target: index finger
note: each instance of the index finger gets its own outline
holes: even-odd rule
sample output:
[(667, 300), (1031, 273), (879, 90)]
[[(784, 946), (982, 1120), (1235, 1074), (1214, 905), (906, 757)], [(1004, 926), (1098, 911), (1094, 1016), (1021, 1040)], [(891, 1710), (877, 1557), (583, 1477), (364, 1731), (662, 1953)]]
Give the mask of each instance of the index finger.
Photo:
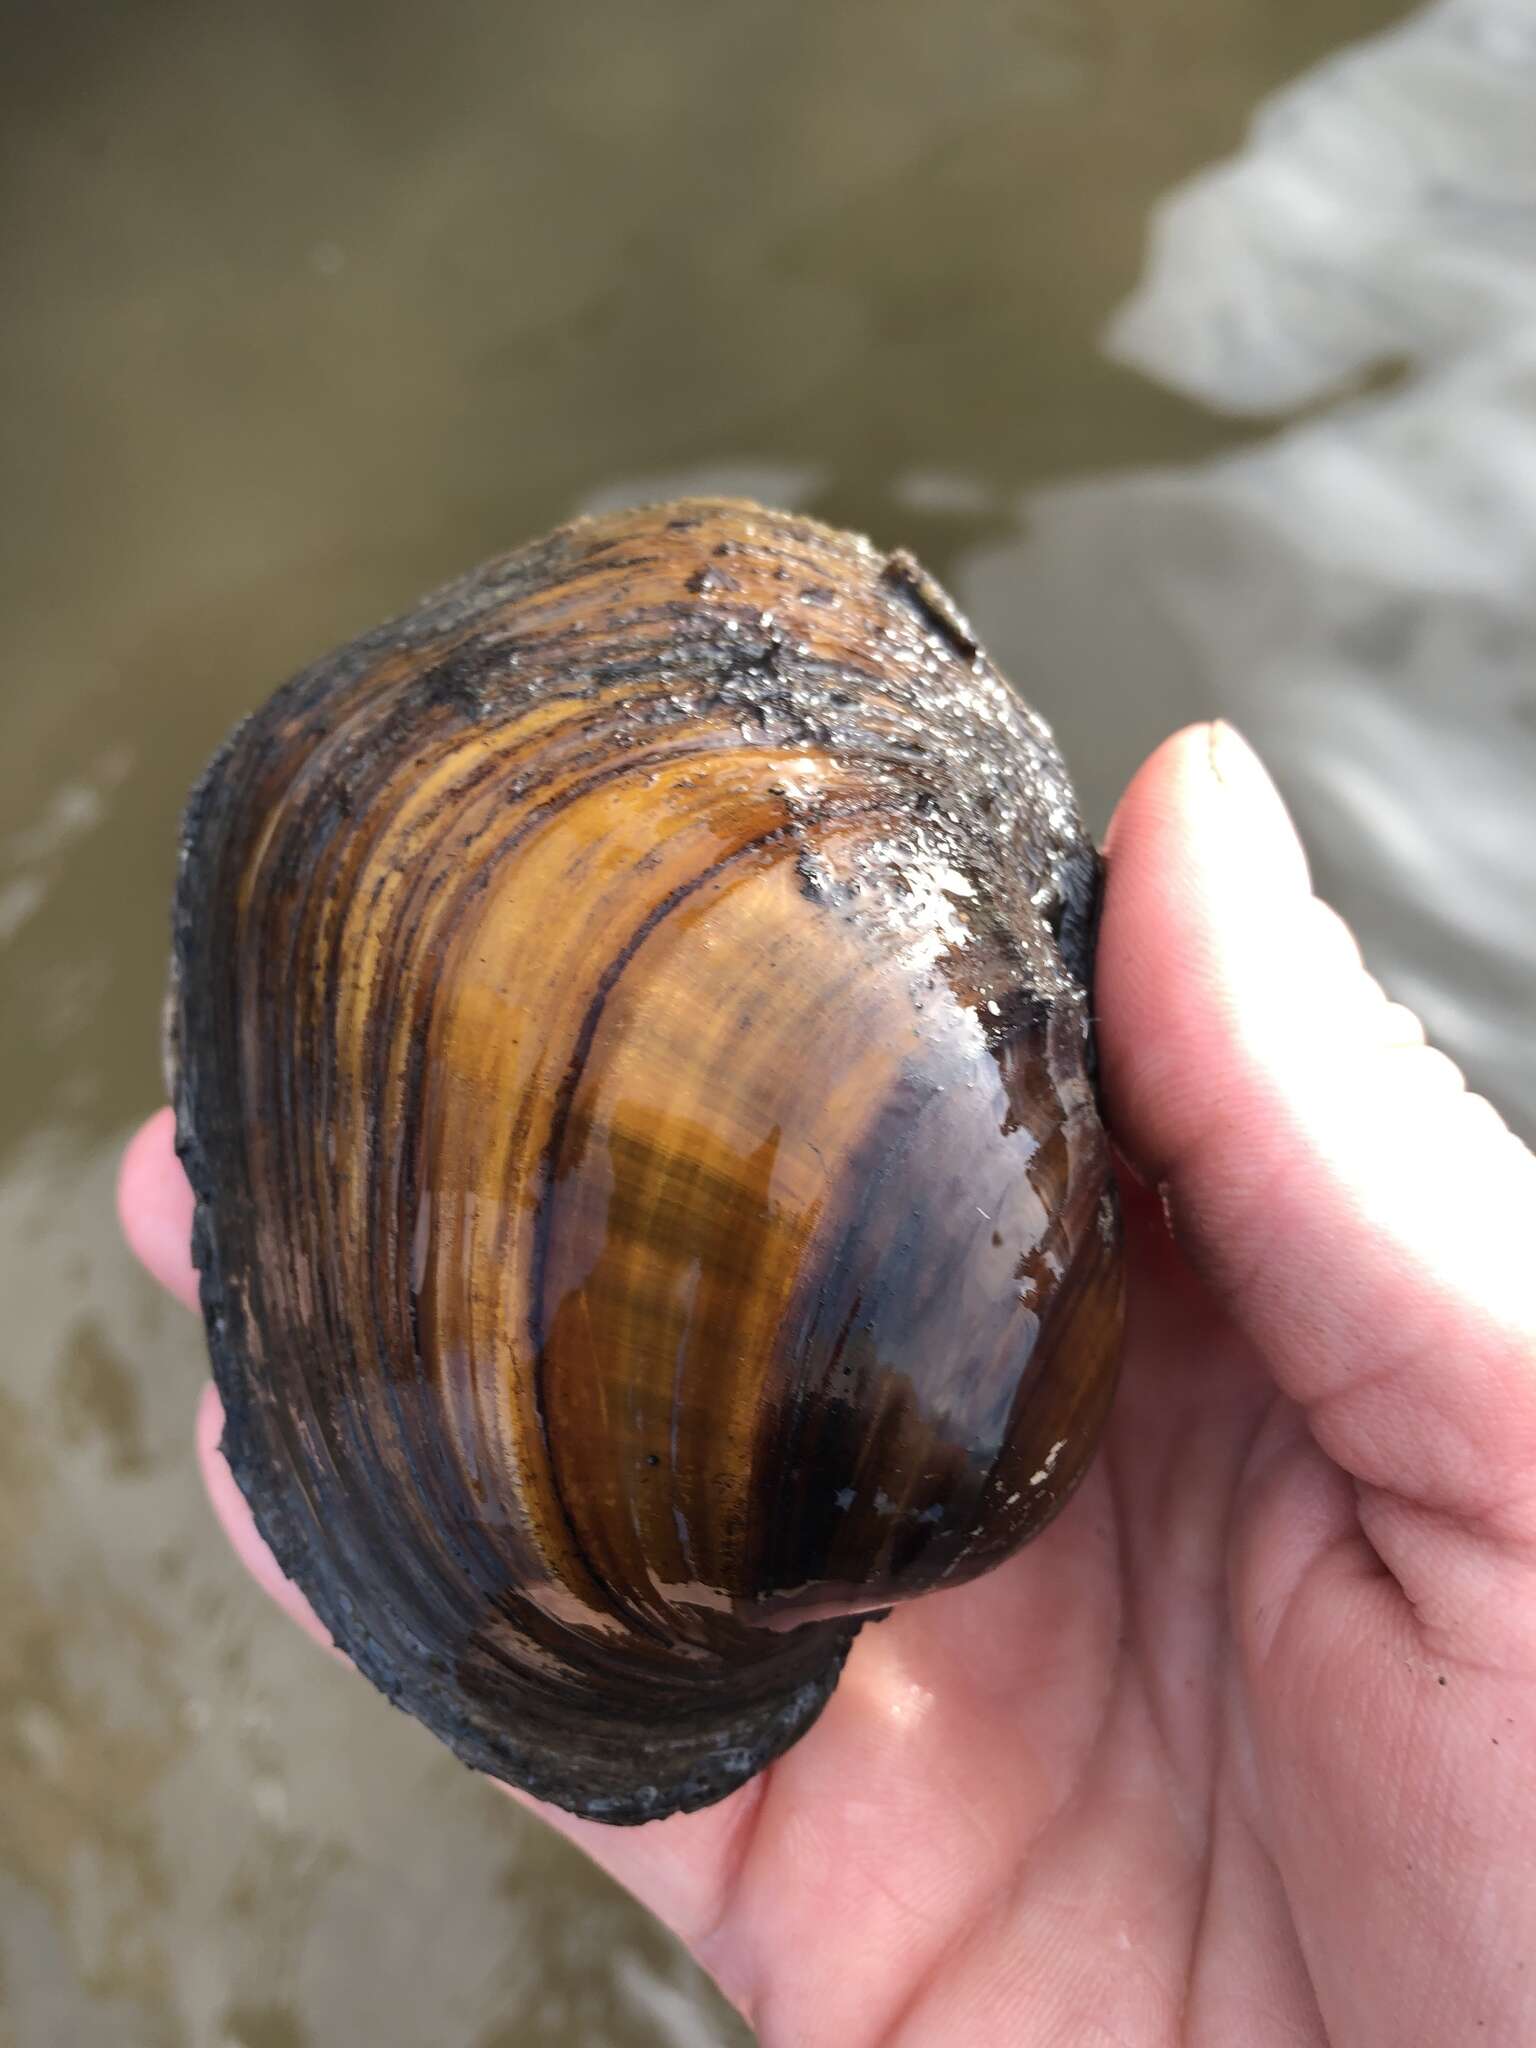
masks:
[(168, 1105), (151, 1116), (128, 1143), (119, 1169), (117, 1202), (120, 1225), (129, 1247), (156, 1280), (186, 1306), (195, 1310), (199, 1305), (199, 1282), (190, 1254), (194, 1198), (174, 1149), (174, 1112)]

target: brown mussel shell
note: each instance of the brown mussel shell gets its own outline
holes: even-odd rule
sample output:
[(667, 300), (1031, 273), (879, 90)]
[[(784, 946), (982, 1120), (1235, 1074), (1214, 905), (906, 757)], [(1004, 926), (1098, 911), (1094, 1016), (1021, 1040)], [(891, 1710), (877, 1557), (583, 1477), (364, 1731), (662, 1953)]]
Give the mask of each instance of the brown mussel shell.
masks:
[(231, 1465), (277, 1558), (360, 1669), (474, 1766), (584, 1815), (630, 1823), (718, 1800), (796, 1740), (825, 1703), (862, 1617), (995, 1566), (1044, 1524), (1084, 1471), (1110, 1400), (1119, 1345), (1122, 1271), (1108, 1148), (1095, 1107), (1088, 1002), (1100, 869), (1048, 731), (1008, 690), (942, 592), (907, 556), (742, 502), (690, 501), (577, 522), (470, 575), (292, 680), (229, 739), (190, 800), (180, 854), (171, 1009), (178, 1143), (196, 1195), (195, 1255)]

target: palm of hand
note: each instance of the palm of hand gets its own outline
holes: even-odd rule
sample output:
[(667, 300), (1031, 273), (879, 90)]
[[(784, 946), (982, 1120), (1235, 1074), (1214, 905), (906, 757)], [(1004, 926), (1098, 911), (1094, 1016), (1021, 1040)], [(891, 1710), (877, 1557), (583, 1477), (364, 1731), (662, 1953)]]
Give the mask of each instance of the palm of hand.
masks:
[[(1447, 1820), (1431, 1793), (1453, 1747), (1485, 1750), (1515, 1724), (1515, 1688), (1427, 1645), (1360, 1525), (1354, 1482), (1323, 1455), (1253, 1349), (1189, 1271), (1151, 1197), (1132, 1187), (1127, 1200), (1132, 1309), (1123, 1382), (1103, 1454), (1059, 1522), (1008, 1566), (970, 1587), (899, 1610), (865, 1637), (814, 1734), (722, 1809), (664, 1825), (690, 1876), (664, 1907), (769, 2041), (1274, 2044), (1278, 2042), (1515, 2039), (1470, 2009), (1453, 2031), (1425, 1990), (1461, 1950), (1470, 1930), (1438, 1923), (1468, 1832), (1498, 1832), (1495, 1779)], [(628, 1846), (575, 1824), (570, 1831), (628, 1877)]]

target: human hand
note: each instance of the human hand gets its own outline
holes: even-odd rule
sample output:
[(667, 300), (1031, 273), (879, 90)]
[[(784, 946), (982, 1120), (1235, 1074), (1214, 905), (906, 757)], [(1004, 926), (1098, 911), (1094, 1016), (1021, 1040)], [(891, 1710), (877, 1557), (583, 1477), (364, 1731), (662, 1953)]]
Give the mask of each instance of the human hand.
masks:
[[(1303, 855), (1273, 787), (1237, 735), (1218, 725), (1176, 735), (1137, 774), (1113, 821), (1096, 993), (1108, 1118), (1125, 1157), (1130, 1308), (1124, 1377), (1103, 1452), (1071, 1505), (1039, 1540), (987, 1578), (904, 1607), (859, 1636), (833, 1700), (802, 1742), (720, 1806), (621, 1831), (537, 1807), (678, 1932), (770, 2043), (1214, 2044), (1518, 2044), (1536, 2038), (1536, 1160), (1366, 975), (1346, 928), (1311, 896)], [(120, 1183), (124, 1229), (149, 1271), (191, 1305), (190, 1200), (163, 1110), (129, 1146)], [(208, 1489), (237, 1553), (276, 1600), (323, 1641), (320, 1625), (268, 1554), (217, 1448), (221, 1415), (210, 1389), (198, 1425)]]

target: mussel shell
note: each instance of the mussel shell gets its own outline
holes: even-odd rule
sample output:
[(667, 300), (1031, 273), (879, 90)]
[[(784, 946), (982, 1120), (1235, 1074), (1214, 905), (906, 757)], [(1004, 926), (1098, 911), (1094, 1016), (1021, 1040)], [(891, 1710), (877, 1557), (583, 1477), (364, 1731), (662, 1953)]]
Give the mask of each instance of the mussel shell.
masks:
[(277, 1558), (360, 1669), (476, 1767), (584, 1814), (629, 1823), (720, 1798), (797, 1738), (827, 1699), (861, 1617), (998, 1563), (1060, 1507), (1091, 1455), (1114, 1383), (1122, 1305), (1109, 1153), (1094, 1102), (1088, 996), (1100, 870), (1048, 731), (1011, 695), (941, 591), (911, 562), (815, 522), (706, 500), (583, 521), (480, 569), (296, 678), (230, 738), (187, 808), (173, 927), (177, 1140), (196, 1195), (195, 1255), (231, 1465)]

